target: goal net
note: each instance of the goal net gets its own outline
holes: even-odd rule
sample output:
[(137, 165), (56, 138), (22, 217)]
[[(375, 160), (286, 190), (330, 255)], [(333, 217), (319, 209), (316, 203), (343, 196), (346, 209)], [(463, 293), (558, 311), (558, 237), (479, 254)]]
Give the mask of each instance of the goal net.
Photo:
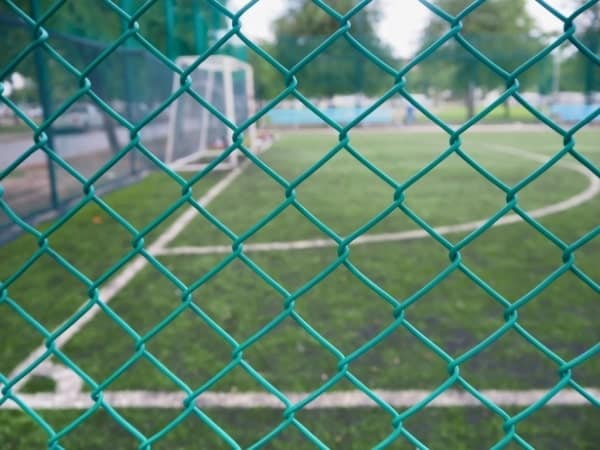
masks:
[[(231, 144), (233, 131), (217, 116), (186, 91), (175, 101), (170, 109), (165, 161), (171, 168), (184, 171), (200, 170), (216, 158), (222, 155)], [(225, 55), (212, 55), (191, 72), (191, 87), (193, 91), (234, 124), (240, 125), (253, 113), (254, 103), (252, 69), (248, 64), (236, 58)], [(238, 164), (239, 151), (235, 150), (215, 168), (220, 169), (231, 169)], [(175, 61), (184, 71), (196, 61), (197, 56), (181, 56)], [(251, 149), (256, 132), (253, 124), (244, 134), (244, 144)], [(180, 76), (175, 74), (173, 82), (173, 92), (180, 87)]]

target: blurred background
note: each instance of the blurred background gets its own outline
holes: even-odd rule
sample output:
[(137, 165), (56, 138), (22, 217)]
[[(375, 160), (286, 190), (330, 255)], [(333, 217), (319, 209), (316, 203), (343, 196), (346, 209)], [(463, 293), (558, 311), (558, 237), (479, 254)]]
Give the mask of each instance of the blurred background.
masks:
[[(3, 100), (0, 104), (0, 169), (5, 169), (32, 145), (32, 125), (52, 121), (46, 132), (49, 146), (84, 176), (88, 176), (129, 143), (129, 131), (98, 107), (96, 100), (87, 94), (65, 109), (66, 100), (83, 88), (71, 69), (60, 61), (61, 56), (76, 70), (85, 70), (97, 96), (133, 124), (143, 124), (144, 145), (164, 161), (168, 129), (168, 109), (155, 117), (151, 114), (166, 100), (176, 85), (172, 69), (148, 50), (153, 47), (174, 62), (180, 55), (199, 55), (212, 46), (231, 28), (231, 20), (211, 3), (197, 0), (159, 0), (137, 20), (143, 39), (122, 37), (129, 24), (103, 1), (83, 0), (67, 2), (43, 21), (51, 51), (40, 47), (12, 65), (13, 61), (38, 38), (38, 31), (5, 3), (0, 3), (0, 63), (2, 71)], [(449, 124), (461, 124), (495, 101), (506, 88), (504, 79), (451, 39), (414, 67), (413, 59), (450, 31), (451, 25), (416, 0), (401, 2), (389, 0), (374, 1), (352, 19), (351, 35), (356, 43), (339, 38), (310, 64), (295, 66), (339, 29), (340, 23), (309, 0), (261, 0), (241, 15), (241, 35), (259, 45), (282, 65), (277, 67), (251, 49), (235, 35), (216, 51), (249, 62), (254, 72), (254, 92), (259, 107), (278, 96), (289, 81), (281, 69), (294, 69), (300, 94), (338, 123), (347, 123), (389, 90), (397, 82), (391, 70), (405, 69), (406, 91), (415, 101)], [(563, 33), (563, 23), (533, 0), (491, 1), (469, 14), (463, 23), (462, 35), (505, 71), (514, 71)], [(576, 123), (600, 105), (600, 68), (567, 40), (519, 74), (520, 93), (529, 104), (559, 123)], [(31, 219), (59, 211), (81, 192), (81, 184), (41, 152), (34, 152), (3, 180), (8, 201), (18, 214)], [(408, 127), (430, 125), (430, 120), (398, 94), (393, 96), (363, 121), (360, 126)], [(281, 100), (258, 124), (264, 128), (296, 128), (327, 125), (295, 97)], [(155, 167), (132, 151), (95, 184), (98, 189), (109, 189), (132, 182)], [(600, 3), (576, 17), (574, 36), (593, 53), (598, 54), (600, 43)], [(539, 123), (538, 119), (512, 97), (481, 119), (483, 123)], [(31, 18), (42, 17), (54, 3), (48, 0), (20, 0), (13, 3)], [(471, 2), (465, 0), (439, 0), (433, 3), (454, 15)], [(352, 0), (331, 0), (327, 3), (342, 15), (358, 3)], [(566, 16), (580, 3), (575, 0), (561, 0), (551, 5)], [(113, 4), (131, 13), (143, 3), (137, 0), (122, 0)], [(234, 13), (245, 5), (244, 0), (220, 1)], [(113, 45), (119, 48), (99, 64), (92, 63)], [(7, 238), (9, 219), (0, 215), (0, 227)], [(16, 107), (25, 113), (31, 122), (15, 113)], [(375, 55), (367, 58), (365, 49)]]

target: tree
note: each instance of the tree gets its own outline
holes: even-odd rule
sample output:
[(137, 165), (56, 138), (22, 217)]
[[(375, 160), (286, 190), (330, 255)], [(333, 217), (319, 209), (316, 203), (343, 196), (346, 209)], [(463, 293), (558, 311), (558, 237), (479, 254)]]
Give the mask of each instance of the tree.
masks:
[[(560, 89), (580, 92), (584, 92), (586, 96), (586, 104), (591, 104), (593, 101), (593, 91), (600, 91), (600, 65), (597, 58), (595, 61), (589, 56), (579, 51), (575, 51), (561, 63), (560, 72)], [(600, 58), (600, 2), (582, 14), (580, 18), (575, 21), (577, 31), (576, 36), (587, 49), (593, 54)]]
[[(490, 59), (507, 71), (512, 71), (544, 46), (542, 34), (536, 29), (534, 21), (525, 8), (526, 0), (489, 0), (462, 19), (463, 27), (461, 35)], [(463, 48), (456, 40), (452, 39), (439, 49), (419, 67), (421, 83), (429, 79), (439, 89), (450, 89), (454, 95), (464, 98), (468, 119), (475, 114), (475, 87), (485, 91), (500, 85), (505, 81)], [(449, 30), (451, 25), (437, 15), (426, 27), (421, 39), (424, 48)], [(463, 0), (436, 0), (436, 5), (451, 14), (456, 14), (468, 4)], [(541, 67), (536, 67), (519, 76), (521, 87), (530, 84), (538, 77)]]
[[(392, 85), (394, 79), (366, 59), (341, 36), (335, 43), (328, 48), (316, 59), (298, 73), (300, 89), (305, 95), (330, 97), (336, 94), (362, 93), (373, 94), (380, 93)], [(319, 8), (310, 0), (292, 0), (288, 9), (274, 24), (275, 42), (269, 46), (273, 56), (288, 69), (292, 67), (341, 27), (339, 22), (325, 11)], [(379, 15), (378, 10), (370, 6), (351, 18), (351, 32), (365, 47), (393, 66), (396, 62), (389, 47), (382, 43), (375, 31)], [(357, 2), (350, 0), (331, 0), (326, 3), (342, 14), (348, 11)], [(256, 58), (252, 58), (258, 80), (264, 79), (271, 83), (272, 76), (264, 65), (256, 63)], [(259, 82), (259, 93), (273, 93), (270, 87)]]

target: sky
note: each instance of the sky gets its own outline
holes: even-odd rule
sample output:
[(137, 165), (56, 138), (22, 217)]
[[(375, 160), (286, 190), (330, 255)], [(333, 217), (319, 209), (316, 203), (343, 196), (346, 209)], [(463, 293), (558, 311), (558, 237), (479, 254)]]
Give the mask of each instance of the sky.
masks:
[[(391, 46), (397, 56), (404, 57), (411, 56), (417, 48), (420, 33), (432, 15), (418, 0), (374, 0), (373, 3), (381, 8), (382, 19), (378, 26), (378, 31), (380, 38)], [(243, 31), (251, 38), (272, 40), (273, 36), (270, 23), (284, 12), (290, 0), (259, 0), (242, 18)], [(555, 18), (533, 0), (528, 0), (527, 6), (530, 13), (535, 19), (541, 28), (546, 31), (562, 30), (562, 23)], [(573, 0), (550, 0), (549, 3), (560, 11), (568, 14), (568, 6)], [(229, 0), (228, 4), (231, 10), (235, 10), (245, 4), (248, 0)]]

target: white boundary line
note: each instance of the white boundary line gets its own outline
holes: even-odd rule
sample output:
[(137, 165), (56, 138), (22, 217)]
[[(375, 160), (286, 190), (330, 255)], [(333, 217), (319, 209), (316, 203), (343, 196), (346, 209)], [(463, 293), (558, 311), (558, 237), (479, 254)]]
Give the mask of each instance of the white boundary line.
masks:
[[(563, 201), (529, 211), (530, 216), (534, 218), (540, 218), (576, 207), (594, 198), (600, 191), (600, 180), (582, 166), (577, 164), (566, 162), (559, 162), (557, 166), (580, 173), (588, 179), (589, 183), (585, 190)], [(284, 241), (262, 243), (252, 243), (244, 244), (244, 250), (249, 252), (298, 250), (318, 248), (336, 247), (337, 243), (330, 239), (314, 239), (310, 240)], [(363, 235), (353, 241), (351, 245), (356, 245), (418, 239), (430, 236), (423, 228), (401, 232)], [(184, 246), (165, 248), (160, 248), (158, 255), (199, 255), (232, 253), (231, 246), (223, 245), (213, 246)], [(446, 234), (474, 230), (485, 224), (487, 220), (479, 220), (459, 224), (434, 227), (439, 234)], [(543, 163), (547, 162), (549, 158), (539, 154), (515, 149), (503, 146), (489, 146), (497, 151), (522, 157)], [(519, 222), (523, 220), (519, 215), (513, 213), (506, 215), (497, 221), (494, 226), (506, 225)]]
[[(107, 303), (122, 289), (142, 270), (148, 265), (147, 259), (142, 256), (137, 256), (116, 276), (100, 290), (100, 297), (104, 303)], [(146, 250), (151, 254), (159, 254), (162, 248), (174, 239), (198, 214), (194, 207), (190, 207), (157, 238)], [(58, 391), (67, 392), (79, 391), (82, 384), (81, 378), (69, 370), (57, 377), (52, 376), (61, 366), (47, 359), (38, 366), (37, 372), (44, 375), (48, 375), (55, 379)], [(249, 160), (230, 172), (207, 191), (197, 202), (206, 207), (210, 203), (234, 181), (249, 165)], [(63, 346), (102, 310), (96, 304), (90, 309), (70, 327), (65, 330), (55, 341), (55, 347), (59, 349)], [(46, 345), (42, 345), (37, 348), (10, 373), (9, 378), (13, 378), (24, 370), (47, 351)], [(17, 392), (35, 371), (26, 374), (15, 386)]]
[[(148, 391), (107, 391), (102, 394), (104, 399), (114, 408), (145, 408), (182, 409), (186, 395), (180, 392)], [(196, 402), (198, 406), (208, 408), (269, 408), (282, 409), (286, 406), (276, 397), (264, 392), (231, 393), (227, 392), (208, 392), (201, 395)], [(89, 409), (94, 403), (90, 394), (78, 393), (66, 395), (55, 393), (39, 393), (37, 394), (19, 394), (19, 398), (29, 406), (35, 409)], [(305, 409), (348, 408), (371, 408), (379, 406), (361, 391), (337, 391), (324, 393), (312, 402), (306, 405)], [(548, 391), (536, 389), (534, 390), (480, 390), (482, 394), (498, 406), (529, 406), (544, 396)], [(379, 397), (394, 407), (410, 407), (425, 399), (432, 392), (425, 390), (373, 390)], [(428, 406), (437, 407), (479, 407), (483, 404), (467, 392), (454, 389), (449, 389), (431, 402)], [(591, 406), (587, 399), (573, 389), (563, 389), (546, 404), (552, 406)], [(310, 395), (309, 393), (298, 393), (293, 392), (285, 394), (292, 404), (298, 403)], [(0, 409), (21, 409), (17, 403), (9, 400)], [(600, 399), (600, 388), (585, 388), (590, 395)]]

